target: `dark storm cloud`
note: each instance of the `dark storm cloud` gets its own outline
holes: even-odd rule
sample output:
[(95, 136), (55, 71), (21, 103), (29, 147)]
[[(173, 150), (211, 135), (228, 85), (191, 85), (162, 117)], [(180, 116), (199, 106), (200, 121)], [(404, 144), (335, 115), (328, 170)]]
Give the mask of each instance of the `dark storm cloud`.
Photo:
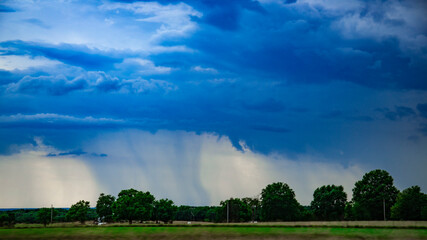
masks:
[(206, 15), (202, 17), (201, 21), (219, 28), (223, 30), (229, 30), (234, 31), (240, 29), (240, 22), (241, 12), (245, 9), (253, 11), (260, 13), (265, 13), (265, 11), (258, 2), (250, 0), (226, 1), (213, 1), (210, 0), (206, 1), (202, 1), (203, 3), (198, 9), (202, 10)]
[(16, 12), (16, 10), (8, 6), (4, 5), (0, 5), (0, 14), (1, 12), (5, 13), (12, 12)]
[(427, 136), (427, 124), (421, 124), (419, 130), (424, 136)]
[(20, 80), (16, 83), (10, 83), (7, 90), (11, 92), (15, 92), (27, 94), (34, 94), (43, 93), (51, 95), (63, 95), (68, 93), (72, 91), (79, 90), (83, 89), (87, 87), (87, 82), (83, 79), (75, 79), (70, 81), (64, 76), (42, 76), (36, 77), (26, 76)]
[(417, 143), (420, 141), (420, 137), (417, 135), (412, 135), (408, 137), (408, 140), (412, 142)]
[(6, 49), (3, 55), (19, 55), (42, 56), (51, 59), (57, 60), (70, 65), (79, 66), (89, 70), (96, 70), (111, 69), (115, 63), (123, 62), (123, 59), (114, 57), (109, 54), (103, 54), (99, 51), (90, 49), (85, 46), (79, 45), (63, 44), (57, 45), (20, 41), (18, 40), (14, 41), (1, 42), (0, 46)]
[(375, 120), (370, 116), (361, 116), (344, 112), (340, 110), (334, 110), (320, 115), (321, 118), (326, 119), (331, 119), (329, 120), (338, 119), (350, 121), (354, 121), (369, 122)]
[(284, 110), (285, 109), (285, 105), (282, 102), (272, 98), (269, 98), (269, 99), (258, 102), (253, 102), (255, 103), (249, 102), (244, 102), (242, 103), (243, 107), (244, 108), (248, 110), (253, 110), (261, 112), (280, 112)]
[(0, 85), (8, 84), (8, 83), (12, 82), (17, 79), (16, 78), (15, 74), (11, 73), (13, 72), (0, 70)]
[[(95, 170), (102, 160), (123, 164), (122, 154), (114, 156), (116, 144), (107, 151), (102, 143), (96, 151), (88, 148), (87, 143), (110, 133), (145, 131), (143, 140), (149, 142), (163, 131), (177, 133), (176, 141), (161, 145), (160, 152), (169, 144), (182, 151), (182, 155), (171, 154), (176, 172), (188, 156), (200, 157), (200, 152), (191, 146), (184, 148), (182, 131), (194, 136), (208, 133), (229, 139), (234, 147), (243, 152), (249, 148), (255, 154), (286, 156), (296, 161), (323, 161), (331, 164), (393, 169), (400, 182), (415, 184), (426, 182), (424, 173), (427, 107), (426, 101), (427, 71), (425, 1), (315, 1), (275, 0), (263, 1), (237, 0), (231, 1), (164, 0), (147, 4), (134, 1), (39, 1), (36, 9), (31, 2), (9, 1), (17, 11), (2, 11), (0, 19), (0, 154), (12, 154), (29, 145), (35, 146), (35, 137), (41, 137), (45, 145), (55, 150), (44, 151), (54, 157), (80, 157), (92, 163)], [(127, 136), (119, 144), (126, 149), (135, 147)]]
[(343, 116), (343, 112), (338, 110), (334, 110), (334, 111), (329, 112), (321, 115), (322, 118), (331, 119), (341, 117)]
[(290, 131), (289, 129), (279, 127), (267, 126), (259, 125), (254, 126), (250, 127), (255, 130), (271, 132), (280, 133), (286, 133)]
[(85, 152), (80, 149), (76, 150), (67, 152), (62, 152), (58, 153), (58, 156), (63, 156), (72, 155), (79, 156), (85, 154), (87, 154), (87, 152)]
[[(424, 27), (416, 26), (404, 13), (392, 18), (391, 9), (406, 9), (416, 21), (420, 20), (414, 11), (425, 6), (383, 1), (373, 4), (363, 1), (357, 2), (357, 6), (320, 1), (316, 4), (300, 1), (269, 1), (262, 3), (256, 1), (243, 0), (239, 1), (162, 1), (148, 7), (168, 7), (167, 12), (183, 14), (177, 21), (164, 21), (165, 16), (153, 12), (139, 13), (143, 8), (129, 4), (137, 1), (124, 1), (120, 8), (105, 6), (106, 11), (96, 3), (90, 17), (100, 22), (99, 29), (121, 29), (130, 38), (141, 31), (143, 40), (153, 37), (147, 48), (134, 44), (135, 50), (115, 50), (110, 43), (98, 42), (88, 37), (88, 44), (38, 42), (34, 39), (6, 41), (0, 42), (2, 56), (18, 55), (31, 57), (40, 56), (62, 62), (61, 67), (55, 66), (56, 71), (43, 69), (0, 72), (4, 77), (3, 102), (13, 102), (12, 105), (0, 103), (0, 111), (5, 115), (51, 113), (70, 116), (107, 116), (113, 119), (129, 119), (126, 123), (80, 124), (57, 120), (52, 123), (46, 121), (6, 122), (3, 126), (28, 128), (32, 127), (69, 129), (84, 128), (103, 129), (97, 126), (134, 127), (154, 132), (160, 129), (193, 131), (198, 133), (213, 132), (229, 137), (236, 148), (240, 148), (239, 140), (246, 141), (251, 148), (264, 153), (280, 151), (292, 154), (304, 153), (313, 148), (329, 156), (329, 149), (341, 144), (338, 139), (346, 138), (338, 126), (349, 124), (356, 132), (362, 126), (374, 126), (378, 121), (406, 119), (414, 116), (413, 103), (393, 101), (394, 94), (400, 95), (402, 89), (415, 89), (423, 92), (427, 87), (425, 76)], [(382, 111), (381, 119), (372, 117), (377, 106), (373, 96), (389, 89), (397, 91), (389, 96), (392, 108)], [(44, 23), (49, 26), (55, 23), (35, 16), (24, 16), (32, 24)], [(172, 24), (182, 24), (192, 30), (184, 33)], [(80, 26), (84, 29), (87, 17), (83, 11)], [(174, 35), (156, 36), (163, 30)], [(143, 64), (135, 59), (150, 61), (150, 67)], [(116, 36), (106, 35), (112, 43)], [(422, 106), (416, 109), (423, 115)], [(126, 38), (117, 38), (127, 44)], [(45, 31), (57, 29), (53, 26)], [(195, 14), (194, 9), (202, 14)]]
[(0, 128), (21, 128), (25, 129), (29, 128), (38, 129), (59, 129), (100, 128), (114, 128), (119, 127), (125, 125), (132, 126), (129, 122), (121, 119), (105, 118), (100, 117), (100, 118), (89, 116), (82, 117), (76, 116), (65, 115), (48, 113), (43, 113), (41, 114), (26, 114), (4, 115), (0, 116)]
[(404, 106), (395, 106), (394, 110), (390, 110), (389, 108), (380, 108), (376, 109), (376, 111), (381, 112), (384, 116), (386, 118), (393, 121), (400, 120), (404, 118), (406, 118), (416, 116), (416, 114), (414, 110), (412, 108)]
[[(199, 18), (193, 18), (197, 22), (207, 24), (218, 28), (222, 30), (231, 31), (237, 31), (240, 27), (240, 21), (241, 15), (243, 10), (247, 10), (260, 13), (265, 13), (264, 9), (258, 1), (250, 0), (186, 0), (182, 1), (174, 0), (170, 1), (166, 0), (160, 0), (159, 3), (167, 5), (173, 3), (183, 2), (193, 7), (197, 10), (203, 12), (203, 16)], [(152, 2), (149, 1), (123, 0), (119, 0), (115, 2), (131, 3), (138, 2)]]
[(17, 81), (8, 84), (6, 88), (6, 93), (15, 93), (39, 95), (51, 95), (56, 96), (65, 95), (71, 92), (78, 91), (82, 91), (104, 93), (123, 91), (125, 93), (134, 93), (138, 94), (142, 93), (172, 91), (176, 88), (172, 83), (160, 80), (147, 80), (139, 78), (135, 79), (120, 79), (100, 71), (92, 71), (73, 77), (67, 77), (62, 74), (54, 75), (32, 77), (28, 75)]
[(65, 156), (74, 156), (89, 155), (95, 157), (107, 157), (108, 155), (104, 153), (89, 153), (84, 151), (80, 149), (78, 149), (74, 150), (65, 152), (61, 152), (55, 153), (52, 152), (46, 155), (48, 157)]
[[(222, 64), (232, 67), (237, 72), (253, 73), (262, 76), (295, 82), (320, 83), (335, 80), (351, 81), (360, 84), (378, 88), (427, 88), (426, 82), (422, 80), (426, 73), (424, 66), (426, 62), (420, 56), (425, 55), (421, 52), (402, 54), (403, 37), (399, 35), (394, 36), (379, 32), (379, 42), (377, 36), (367, 37), (354, 37), (350, 38), (337, 30), (337, 26), (344, 28), (348, 17), (348, 12), (331, 14), (323, 9), (314, 9), (304, 4), (286, 7), (269, 4), (263, 7), (263, 14), (259, 14), (252, 18), (251, 12), (242, 12), (240, 18), (236, 18), (236, 14), (230, 13), (236, 5), (231, 8), (222, 9), (222, 14), (233, 17), (215, 17), (216, 21), (226, 21), (231, 18), (238, 23), (226, 25), (236, 31), (230, 32), (207, 28), (203, 28), (190, 39), (184, 42), (188, 45), (205, 53), (202, 57), (208, 56), (214, 59), (221, 59)], [(365, 4), (364, 8), (354, 10), (361, 14), (352, 13), (362, 21), (366, 19), (386, 28), (391, 20), (386, 20), (387, 5), (383, 4), (375, 5), (382, 13), (383, 17), (378, 13), (374, 13), (369, 4)], [(405, 29), (407, 25), (404, 21), (396, 20), (400, 24), (394, 24), (393, 27)], [(237, 29), (236, 25), (245, 25), (245, 28)]]
[(427, 118), (427, 103), (423, 104), (419, 103), (421, 104), (417, 104), (417, 109), (420, 114), (420, 116), (425, 117), (423, 118)]

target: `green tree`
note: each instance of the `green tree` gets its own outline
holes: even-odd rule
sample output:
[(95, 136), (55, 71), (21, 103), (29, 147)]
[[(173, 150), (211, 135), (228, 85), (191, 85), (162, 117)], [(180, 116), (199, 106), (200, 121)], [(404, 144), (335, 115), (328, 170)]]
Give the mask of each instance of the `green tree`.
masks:
[(44, 225), (44, 227), (51, 222), (51, 218), (52, 218), (56, 216), (58, 212), (56, 210), (49, 208), (40, 208), (37, 213), (37, 217), (38, 221)]
[(88, 211), (90, 208), (90, 203), (91, 202), (82, 200), (74, 204), (73, 204), (67, 213), (67, 219), (69, 219), (72, 221), (78, 221), (82, 224), (84, 224), (87, 218)]
[(358, 220), (379, 220), (383, 219), (383, 203), (385, 203), (386, 218), (390, 218), (390, 209), (395, 203), (398, 192), (397, 188), (393, 184), (393, 179), (387, 171), (377, 169), (365, 174), (361, 180), (356, 182), (353, 191), (353, 201), (354, 203), (353, 208), (355, 213), (357, 213), (355, 217)]
[(300, 216), (298, 220), (305, 221), (310, 221), (315, 220), (314, 216), (313, 211), (310, 206), (300, 206)]
[(344, 212), (347, 198), (347, 194), (344, 191), (343, 186), (327, 185), (316, 189), (313, 194), (313, 200), (311, 203), (311, 207), (315, 215), (318, 220), (342, 220), (344, 217)]
[(159, 221), (159, 220), (164, 222), (165, 223), (171, 223), (174, 219), (175, 214), (177, 210), (177, 206), (175, 206), (172, 200), (165, 199), (161, 199), (157, 201), (154, 201), (154, 220)]
[(251, 213), (252, 215), (251, 219), (252, 221), (256, 221), (260, 220), (260, 216), (261, 202), (259, 199), (260, 198), (256, 198), (246, 197), (247, 198), (242, 198), (242, 201), (246, 203), (251, 209)]
[(286, 221), (292, 221), (300, 219), (301, 211), (300, 205), (295, 198), (295, 194), (293, 190), (285, 183), (278, 182), (266, 186), (262, 191), (261, 196), (262, 216), (263, 220), (268, 221), (275, 221), (279, 220)]
[(139, 220), (143, 221), (150, 220), (153, 209), (154, 196), (149, 193), (151, 192), (144, 192), (133, 189), (126, 189), (128, 190), (123, 190), (119, 193), (116, 201), (113, 205), (113, 212), (116, 218), (119, 219), (128, 220), (131, 225), (133, 220)]
[(423, 218), (422, 214), (423, 208), (427, 208), (427, 195), (421, 192), (420, 186), (413, 186), (406, 189), (399, 193), (395, 205), (391, 209), (391, 216), (393, 219), (404, 220), (427, 220)]
[(6, 212), (0, 212), (0, 227), (4, 226), (5, 225), (9, 227), (13, 227), (15, 224), (16, 220), (16, 216), (15, 211), (8, 211)]
[(96, 206), (96, 211), (99, 217), (104, 221), (108, 222), (112, 222), (113, 220), (113, 205), (115, 201), (115, 197), (110, 195), (106, 195), (103, 193), (101, 193), (98, 199)]
[(39, 220), (37, 215), (38, 211), (38, 208), (37, 210), (33, 209), (21, 209), (15, 211), (16, 215), (16, 222), (19, 223), (39, 223)]
[(345, 206), (344, 215), (344, 219), (348, 221), (356, 220), (355, 219), (353, 212), (353, 202), (351, 201), (349, 202), (347, 202)]
[(252, 211), (250, 206), (244, 201), (238, 198), (229, 198), (231, 199), (225, 201), (221, 201), (220, 206), (221, 204), (221, 217), (225, 222), (227, 219), (227, 209), (228, 207), (229, 217), (229, 221), (232, 222), (246, 222), (251, 220), (252, 215)]
[(7, 224), (9, 217), (8, 219), (8, 215), (7, 212), (0, 212), (0, 227), (2, 227)]

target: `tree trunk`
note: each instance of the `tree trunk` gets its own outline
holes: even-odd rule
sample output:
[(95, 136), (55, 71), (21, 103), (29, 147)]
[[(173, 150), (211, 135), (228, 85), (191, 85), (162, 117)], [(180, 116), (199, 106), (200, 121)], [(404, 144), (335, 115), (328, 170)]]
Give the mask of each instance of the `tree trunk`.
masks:
[(132, 219), (129, 219), (129, 224), (132, 224)]

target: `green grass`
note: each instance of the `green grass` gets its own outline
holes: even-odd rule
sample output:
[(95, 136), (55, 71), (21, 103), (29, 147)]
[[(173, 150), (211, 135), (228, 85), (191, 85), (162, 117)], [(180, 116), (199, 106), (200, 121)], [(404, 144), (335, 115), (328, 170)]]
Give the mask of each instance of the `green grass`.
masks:
[(59, 227), (55, 228), (32, 228), (10, 229), (0, 229), (0, 239), (178, 239), (281, 239), (427, 239), (427, 229), (388, 229), (382, 228), (378, 229), (374, 228), (337, 228), (331, 227), (327, 228), (315, 227), (257, 227), (253, 228), (249, 227), (68, 227), (64, 228)]

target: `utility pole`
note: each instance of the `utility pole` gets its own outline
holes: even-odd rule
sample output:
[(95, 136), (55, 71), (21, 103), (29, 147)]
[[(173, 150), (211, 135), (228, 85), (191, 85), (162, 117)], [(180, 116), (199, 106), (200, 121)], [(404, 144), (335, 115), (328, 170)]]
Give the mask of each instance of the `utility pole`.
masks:
[(252, 223), (254, 223), (255, 219), (254, 221), (255, 217), (255, 206), (252, 206)]
[(383, 198), (383, 211), (384, 217), (384, 221), (386, 221), (385, 207), (385, 198)]
[(52, 225), (53, 221), (53, 204), (51, 204), (51, 222), (50, 222)]
[(229, 223), (229, 201), (227, 201), (227, 223)]

